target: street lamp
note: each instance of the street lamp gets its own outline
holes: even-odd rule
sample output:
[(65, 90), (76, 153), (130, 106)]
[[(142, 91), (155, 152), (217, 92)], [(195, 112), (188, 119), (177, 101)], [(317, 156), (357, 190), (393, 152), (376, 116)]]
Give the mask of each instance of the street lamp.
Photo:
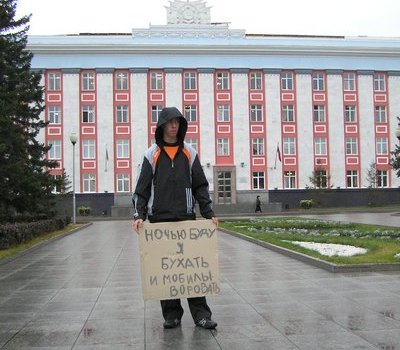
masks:
[(70, 140), (73, 146), (73, 224), (76, 224), (76, 205), (75, 186), (75, 145), (77, 141), (77, 137), (78, 139), (76, 132), (71, 132), (70, 136)]

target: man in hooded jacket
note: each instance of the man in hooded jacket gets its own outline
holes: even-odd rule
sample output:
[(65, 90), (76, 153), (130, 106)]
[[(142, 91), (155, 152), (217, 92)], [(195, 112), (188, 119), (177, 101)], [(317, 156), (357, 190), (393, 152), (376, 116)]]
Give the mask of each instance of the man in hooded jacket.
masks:
[[(218, 221), (211, 207), (211, 201), (208, 190), (208, 182), (205, 176), (196, 152), (191, 146), (184, 141), (187, 129), (187, 121), (176, 107), (166, 107), (160, 113), (155, 133), (156, 142), (145, 152), (137, 184), (133, 196), (133, 204), (135, 209), (133, 227), (137, 233), (146, 218), (152, 223), (159, 222), (192, 220), (196, 219), (195, 208), (195, 199), (198, 203), (202, 217), (212, 220), (217, 227)], [(218, 324), (211, 319), (212, 312), (207, 304), (205, 297), (188, 298), (189, 307), (195, 324), (206, 329), (214, 329)], [(165, 321), (164, 328), (174, 328), (180, 325), (183, 312), (180, 299), (161, 300), (162, 313)]]

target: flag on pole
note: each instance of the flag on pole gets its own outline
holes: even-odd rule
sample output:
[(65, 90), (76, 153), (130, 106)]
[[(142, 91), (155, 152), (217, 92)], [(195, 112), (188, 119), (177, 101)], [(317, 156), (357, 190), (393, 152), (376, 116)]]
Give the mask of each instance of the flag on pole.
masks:
[(280, 148), (279, 147), (279, 143), (277, 143), (277, 148), (276, 153), (277, 151), (277, 156), (280, 162), (282, 162)]
[(275, 170), (276, 168), (277, 159), (279, 158), (279, 161), (282, 162), (281, 157), (280, 149), (279, 147), (279, 143), (278, 141), (277, 145), (275, 157), (275, 161), (274, 168)]
[(109, 158), (108, 153), (107, 144), (105, 148), (105, 152), (106, 150), (105, 157), (105, 172), (107, 172), (107, 167)]

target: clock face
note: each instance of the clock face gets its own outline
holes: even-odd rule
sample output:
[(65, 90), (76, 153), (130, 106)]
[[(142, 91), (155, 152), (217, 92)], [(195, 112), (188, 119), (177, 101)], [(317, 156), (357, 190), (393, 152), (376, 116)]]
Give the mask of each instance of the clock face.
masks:
[(183, 10), (182, 13), (183, 17), (185, 20), (189, 20), (193, 19), (195, 14), (195, 10), (192, 6), (188, 5), (186, 5)]

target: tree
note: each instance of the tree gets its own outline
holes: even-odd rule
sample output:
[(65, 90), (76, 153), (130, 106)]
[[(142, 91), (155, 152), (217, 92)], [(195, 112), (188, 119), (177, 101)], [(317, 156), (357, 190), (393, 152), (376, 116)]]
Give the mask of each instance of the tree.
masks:
[(45, 156), (49, 148), (37, 139), (39, 132), (48, 125), (39, 117), (44, 108), (43, 101), (43, 89), (40, 84), (41, 74), (31, 70), (31, 62), (33, 55), (26, 48), (30, 16), (25, 16), (19, 19), (15, 19), (16, 7), (16, 0), (1, 0), (0, 13), (0, 165), (0, 213), (7, 216), (17, 213), (24, 213), (35, 214), (49, 211), (52, 196), (51, 192), (56, 183), (48, 171), (56, 166), (56, 162), (47, 160)]
[(327, 188), (330, 180), (331, 176), (327, 176), (327, 170), (321, 167), (317, 167), (312, 173), (312, 174), (309, 178), (309, 180), (313, 188)]
[[(397, 177), (400, 177), (400, 145), (398, 144), (396, 144), (395, 150), (391, 152), (390, 152), (392, 156), (390, 163), (392, 167), (396, 172)], [(398, 124), (398, 126), (396, 130), (396, 135), (400, 143), (400, 117), (397, 116)]]
[(396, 145), (395, 150), (391, 152), (392, 157), (391, 160), (391, 165), (392, 167), (396, 172), (397, 177), (400, 177), (400, 146), (398, 145)]
[(370, 166), (367, 171), (367, 175), (366, 179), (369, 183), (369, 187), (374, 188), (376, 187), (377, 181), (377, 172), (376, 163), (374, 162), (373, 161), (370, 165)]
[(60, 190), (56, 191), (65, 194), (70, 193), (72, 192), (71, 187), (72, 189), (72, 183), (69, 178), (69, 174), (68, 176), (66, 172), (64, 167), (63, 170), (63, 172), (60, 178), (59, 179), (59, 185), (57, 188)]

